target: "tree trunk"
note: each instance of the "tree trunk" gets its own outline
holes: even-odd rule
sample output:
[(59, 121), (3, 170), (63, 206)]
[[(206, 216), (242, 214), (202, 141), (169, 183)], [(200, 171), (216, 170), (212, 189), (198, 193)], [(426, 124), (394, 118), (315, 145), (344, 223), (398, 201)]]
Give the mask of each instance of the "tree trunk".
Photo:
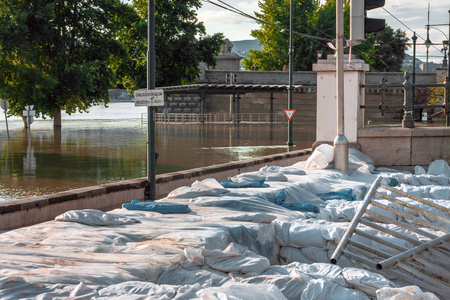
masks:
[(27, 117), (22, 117), (22, 118), (24, 125), (24, 129), (28, 129), (28, 126)]
[(61, 126), (61, 111), (59, 108), (55, 113), (54, 119), (53, 121), (53, 125), (54, 129), (58, 129), (61, 128), (62, 124)]

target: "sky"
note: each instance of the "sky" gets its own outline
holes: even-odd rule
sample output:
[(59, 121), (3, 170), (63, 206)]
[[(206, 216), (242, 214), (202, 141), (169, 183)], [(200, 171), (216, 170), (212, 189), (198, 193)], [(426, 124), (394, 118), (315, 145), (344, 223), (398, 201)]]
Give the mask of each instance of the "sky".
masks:
[[(418, 37), (417, 44), (424, 43), (427, 36), (426, 26), (428, 22), (428, 3), (430, 7), (429, 24), (431, 25), (429, 32), (429, 37), (432, 43), (439, 43), (440, 45), (434, 45), (429, 48), (428, 61), (431, 62), (442, 63), (443, 57), (442, 47), (442, 41), (447, 39), (449, 35), (449, 21), (450, 0), (432, 0), (428, 1), (418, 0), (386, 0), (384, 7), (387, 10), (380, 8), (368, 11), (368, 17), (385, 19), (387, 24), (395, 30), (400, 29), (405, 32), (410, 41), (414, 31)], [(253, 39), (250, 35), (251, 29), (259, 29), (258, 25), (255, 21), (225, 10), (203, 0), (203, 7), (198, 10), (198, 19), (204, 23), (208, 34), (213, 34), (221, 31), (229, 40), (234, 41)], [(258, 1), (252, 0), (248, 1), (242, 0), (220, 0), (246, 13), (254, 16), (254, 11), (259, 11)], [(425, 62), (426, 60), (426, 47), (422, 45), (417, 45), (416, 50), (416, 57)], [(408, 50), (408, 54), (413, 55), (412, 47)], [(446, 26), (431, 26), (444, 24)], [(217, 0), (210, 0), (217, 3)]]

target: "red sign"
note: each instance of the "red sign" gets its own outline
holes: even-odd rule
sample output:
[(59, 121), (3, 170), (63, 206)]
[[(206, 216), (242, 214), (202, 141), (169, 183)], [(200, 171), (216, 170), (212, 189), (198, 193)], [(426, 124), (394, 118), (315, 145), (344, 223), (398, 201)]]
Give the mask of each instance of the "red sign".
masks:
[(288, 121), (292, 121), (291, 120), (296, 110), (294, 109), (288, 110), (290, 109), (285, 109), (284, 111), (288, 119)]

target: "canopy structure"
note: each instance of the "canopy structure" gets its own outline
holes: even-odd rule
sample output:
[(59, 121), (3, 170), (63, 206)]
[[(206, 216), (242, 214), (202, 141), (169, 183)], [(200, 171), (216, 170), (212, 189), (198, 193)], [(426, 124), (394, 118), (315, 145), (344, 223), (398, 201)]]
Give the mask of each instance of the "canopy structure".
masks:
[[(193, 84), (191, 85), (172, 86), (164, 87), (160, 87), (160, 89), (163, 89), (165, 94), (179, 94), (186, 93), (190, 94), (197, 93), (222, 94), (238, 94), (264, 92), (287, 92), (290, 85), (279, 85), (257, 84)], [(297, 89), (302, 87), (302, 85), (293, 85), (294, 91)]]

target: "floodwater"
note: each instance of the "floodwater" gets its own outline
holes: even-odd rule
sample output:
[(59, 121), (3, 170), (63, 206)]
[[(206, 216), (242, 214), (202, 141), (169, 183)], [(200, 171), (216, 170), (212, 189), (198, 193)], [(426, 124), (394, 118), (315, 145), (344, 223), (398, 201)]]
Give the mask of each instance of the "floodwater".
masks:
[[(70, 189), (143, 177), (147, 176), (146, 164), (147, 152), (147, 129), (141, 127), (141, 114), (146, 112), (146, 107), (135, 107), (132, 102), (109, 103), (107, 108), (102, 105), (91, 108), (89, 113), (66, 115), (62, 115), (62, 130), (54, 132), (51, 120), (36, 119), (29, 133), (23, 130), (23, 123), (21, 119), (12, 117), (8, 118), (10, 140), (8, 140), (4, 113), (0, 110), (0, 201), (5, 201), (53, 193)], [(159, 174), (234, 161), (311, 147), (315, 139), (315, 131), (314, 124), (294, 124), (293, 135), (294, 147), (287, 147), (287, 125), (249, 124), (234, 125), (178, 124), (156, 124), (156, 151), (159, 155), (155, 172)]]

